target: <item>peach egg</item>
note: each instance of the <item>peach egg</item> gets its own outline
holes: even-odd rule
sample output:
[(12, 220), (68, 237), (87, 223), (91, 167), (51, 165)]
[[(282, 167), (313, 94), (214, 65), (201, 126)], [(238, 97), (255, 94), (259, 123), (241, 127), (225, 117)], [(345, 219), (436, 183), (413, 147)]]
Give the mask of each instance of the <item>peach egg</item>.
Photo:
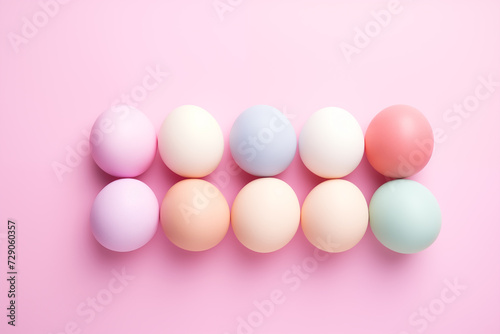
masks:
[(215, 246), (223, 239), (227, 232), (229, 225), (230, 218), (229, 207), (226, 200), (221, 192), (212, 184), (204, 180), (198, 179), (186, 179), (177, 183), (170, 188), (166, 194), (161, 205), (160, 216), (161, 224), (168, 239), (177, 246), (183, 249), (191, 251), (201, 251), (209, 249)]

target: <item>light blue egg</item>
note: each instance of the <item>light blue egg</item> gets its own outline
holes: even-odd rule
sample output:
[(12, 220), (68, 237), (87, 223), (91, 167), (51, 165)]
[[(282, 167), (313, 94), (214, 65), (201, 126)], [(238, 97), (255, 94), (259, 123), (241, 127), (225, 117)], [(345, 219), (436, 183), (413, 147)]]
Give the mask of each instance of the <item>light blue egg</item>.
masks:
[(398, 253), (409, 254), (418, 252), (427, 248), (436, 240), (441, 228), (441, 210), (435, 197), (426, 187), (415, 181), (404, 179), (400, 179), (387, 182), (377, 189), (372, 198), (369, 206), (370, 224), (372, 230), (377, 239), (388, 248)]
[(295, 155), (297, 144), (297, 138), (294, 129), (288, 119), (277, 109), (273, 107), (265, 105), (255, 105), (245, 110), (235, 121), (231, 130), (229, 140), (231, 153), (236, 163), (246, 172), (256, 176), (274, 176), (284, 171), (291, 163)]

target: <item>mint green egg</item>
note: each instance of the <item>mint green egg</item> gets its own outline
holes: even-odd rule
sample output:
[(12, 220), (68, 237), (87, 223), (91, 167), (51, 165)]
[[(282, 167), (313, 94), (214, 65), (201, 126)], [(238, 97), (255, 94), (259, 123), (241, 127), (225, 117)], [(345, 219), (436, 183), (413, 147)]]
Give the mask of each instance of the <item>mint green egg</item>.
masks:
[(396, 252), (406, 254), (416, 253), (429, 247), (437, 238), (441, 228), (441, 211), (438, 202), (429, 189), (415, 181), (404, 179), (398, 179), (386, 183), (377, 189), (372, 198), (369, 206), (370, 226), (377, 239), (386, 247)]

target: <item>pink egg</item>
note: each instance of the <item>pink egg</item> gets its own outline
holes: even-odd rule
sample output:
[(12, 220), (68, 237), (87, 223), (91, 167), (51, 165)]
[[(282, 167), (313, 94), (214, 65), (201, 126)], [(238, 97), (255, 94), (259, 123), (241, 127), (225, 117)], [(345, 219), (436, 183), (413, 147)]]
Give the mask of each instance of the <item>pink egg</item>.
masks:
[(159, 207), (157, 199), (152, 190), (144, 183), (135, 179), (120, 179), (110, 183), (101, 190), (94, 201), (91, 211), (90, 217), (91, 229), (97, 241), (103, 246), (111, 250), (119, 252), (125, 252), (137, 249), (145, 245), (154, 235), (157, 229), (158, 223)]
[(90, 144), (93, 158), (97, 165), (107, 173), (117, 177), (134, 177), (140, 175), (148, 169), (152, 162), (156, 153), (157, 141), (156, 133), (153, 125), (146, 115), (134, 107), (123, 105), (119, 106), (115, 106), (100, 115), (96, 120), (91, 131), (90, 140)]
[(394, 105), (383, 110), (374, 117), (367, 129), (365, 136), (366, 157), (375, 170), (388, 177), (397, 178), (402, 178), (411, 176), (423, 169), (430, 159), (433, 151), (434, 142), (433, 131), (428, 121), (422, 113), (413, 107), (405, 105)]

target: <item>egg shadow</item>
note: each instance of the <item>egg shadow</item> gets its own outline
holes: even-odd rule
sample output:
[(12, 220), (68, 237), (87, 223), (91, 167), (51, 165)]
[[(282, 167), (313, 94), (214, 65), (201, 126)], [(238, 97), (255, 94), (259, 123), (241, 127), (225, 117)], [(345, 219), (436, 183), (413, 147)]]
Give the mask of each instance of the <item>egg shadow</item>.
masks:
[(379, 173), (372, 167), (367, 158), (365, 153), (359, 164), (355, 170), (351, 173), (347, 175), (344, 179), (349, 181), (355, 184), (363, 193), (368, 203), (370, 202), (371, 198), (376, 190), (382, 185), (387, 182), (392, 180), (392, 178), (389, 178)]
[(106, 185), (120, 178), (116, 177), (107, 173), (100, 168), (94, 161), (92, 161), (91, 166), (91, 172), (94, 177), (94, 179), (97, 183), (101, 185), (101, 189), (102, 188)]
[(166, 189), (171, 187), (174, 184), (186, 178), (175, 173), (170, 169), (167, 166), (163, 161), (158, 151), (157, 151), (151, 165), (147, 171), (139, 176), (138, 178), (142, 180), (147, 183), (153, 184), (158, 188)]
[[(299, 153), (297, 152), (289, 167), (284, 171), (278, 175), (279, 178), (285, 181), (294, 189), (296, 193), (300, 203), (302, 204), (305, 198), (310, 191), (319, 184), (327, 180), (323, 178), (318, 176), (310, 171), (305, 165), (300, 157)], [(301, 177), (297, 177), (298, 174)], [(298, 188), (301, 191), (297, 191)]]

